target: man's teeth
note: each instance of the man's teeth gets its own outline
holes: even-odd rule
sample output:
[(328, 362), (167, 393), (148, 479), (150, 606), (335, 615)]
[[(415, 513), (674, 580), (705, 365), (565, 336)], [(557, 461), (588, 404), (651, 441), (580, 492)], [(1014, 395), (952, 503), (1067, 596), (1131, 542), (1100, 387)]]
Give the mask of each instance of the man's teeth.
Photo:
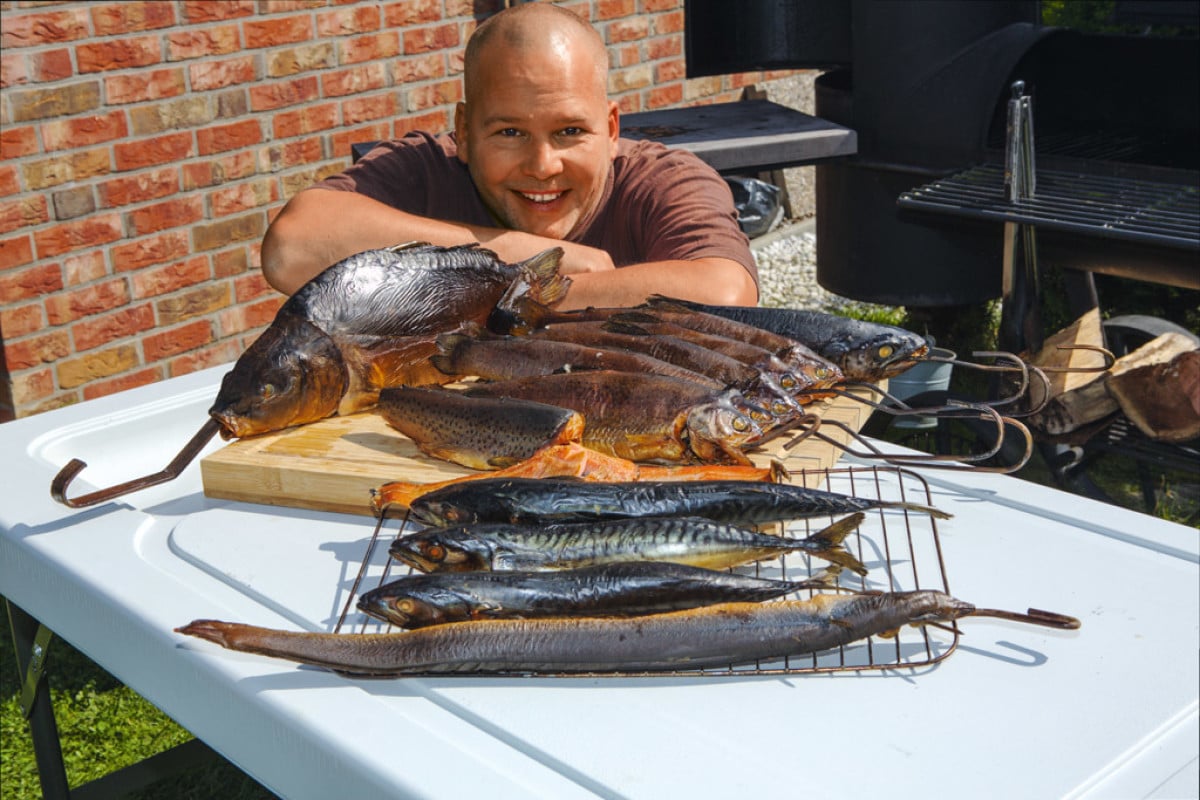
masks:
[(522, 193), (526, 198), (534, 202), (544, 203), (552, 201), (561, 196), (561, 193)]

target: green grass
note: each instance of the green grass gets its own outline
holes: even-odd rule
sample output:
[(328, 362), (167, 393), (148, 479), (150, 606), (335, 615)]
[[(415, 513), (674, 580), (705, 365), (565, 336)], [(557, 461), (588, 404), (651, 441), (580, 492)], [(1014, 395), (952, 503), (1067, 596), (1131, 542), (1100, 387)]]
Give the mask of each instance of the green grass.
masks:
[[(73, 788), (192, 739), (192, 735), (136, 693), (126, 687), (62, 639), (55, 638), (50, 646), (47, 672), (69, 785)], [(19, 706), (21, 684), (7, 612), (0, 616), (0, 800), (31, 800), (42, 797), (29, 730)], [(145, 800), (219, 797), (225, 800), (256, 800), (274, 796), (228, 762), (219, 760), (159, 781), (128, 796)]]

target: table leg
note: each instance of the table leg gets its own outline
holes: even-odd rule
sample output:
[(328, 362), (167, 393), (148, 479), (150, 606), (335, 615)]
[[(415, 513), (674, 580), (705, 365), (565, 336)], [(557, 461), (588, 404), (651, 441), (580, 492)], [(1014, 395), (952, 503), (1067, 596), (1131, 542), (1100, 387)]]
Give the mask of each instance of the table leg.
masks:
[[(31, 680), (29, 695), (22, 694), (24, 710), (29, 724), (43, 796), (48, 800), (65, 799), (70, 795), (56, 722), (46, 679), (41, 670), (48, 638), (44, 632), (39, 638), (40, 623), (21, 608), (6, 600), (7, 609), (14, 642), (18, 671), (23, 685)], [(31, 662), (35, 673), (31, 672)]]

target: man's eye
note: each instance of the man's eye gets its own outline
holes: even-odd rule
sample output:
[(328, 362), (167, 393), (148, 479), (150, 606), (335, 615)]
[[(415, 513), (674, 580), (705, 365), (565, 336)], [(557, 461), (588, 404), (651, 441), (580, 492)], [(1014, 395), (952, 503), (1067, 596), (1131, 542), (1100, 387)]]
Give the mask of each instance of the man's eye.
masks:
[(573, 137), (578, 136), (584, 133), (583, 129), (578, 127), (569, 127), (565, 128), (561, 131), (561, 135), (569, 137)]
[(510, 137), (515, 137), (520, 135), (520, 133), (517, 129), (511, 128), (505, 128), (497, 132), (499, 136)]

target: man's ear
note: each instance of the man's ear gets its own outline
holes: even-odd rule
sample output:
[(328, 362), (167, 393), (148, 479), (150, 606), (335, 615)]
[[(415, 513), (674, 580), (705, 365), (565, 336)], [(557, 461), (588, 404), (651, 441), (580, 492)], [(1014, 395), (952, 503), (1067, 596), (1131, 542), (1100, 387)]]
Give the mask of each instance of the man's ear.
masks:
[(617, 146), (620, 133), (620, 122), (619, 124), (620, 113), (618, 105), (615, 101), (609, 101), (608, 106), (608, 131), (610, 140), (612, 144), (611, 153), (611, 157), (615, 159), (617, 152)]
[(457, 102), (455, 109), (455, 116), (454, 123), (457, 148), (457, 157), (464, 164), (468, 163), (469, 153), (468, 155), (469, 141), (467, 119), (467, 111), (465, 102)]

